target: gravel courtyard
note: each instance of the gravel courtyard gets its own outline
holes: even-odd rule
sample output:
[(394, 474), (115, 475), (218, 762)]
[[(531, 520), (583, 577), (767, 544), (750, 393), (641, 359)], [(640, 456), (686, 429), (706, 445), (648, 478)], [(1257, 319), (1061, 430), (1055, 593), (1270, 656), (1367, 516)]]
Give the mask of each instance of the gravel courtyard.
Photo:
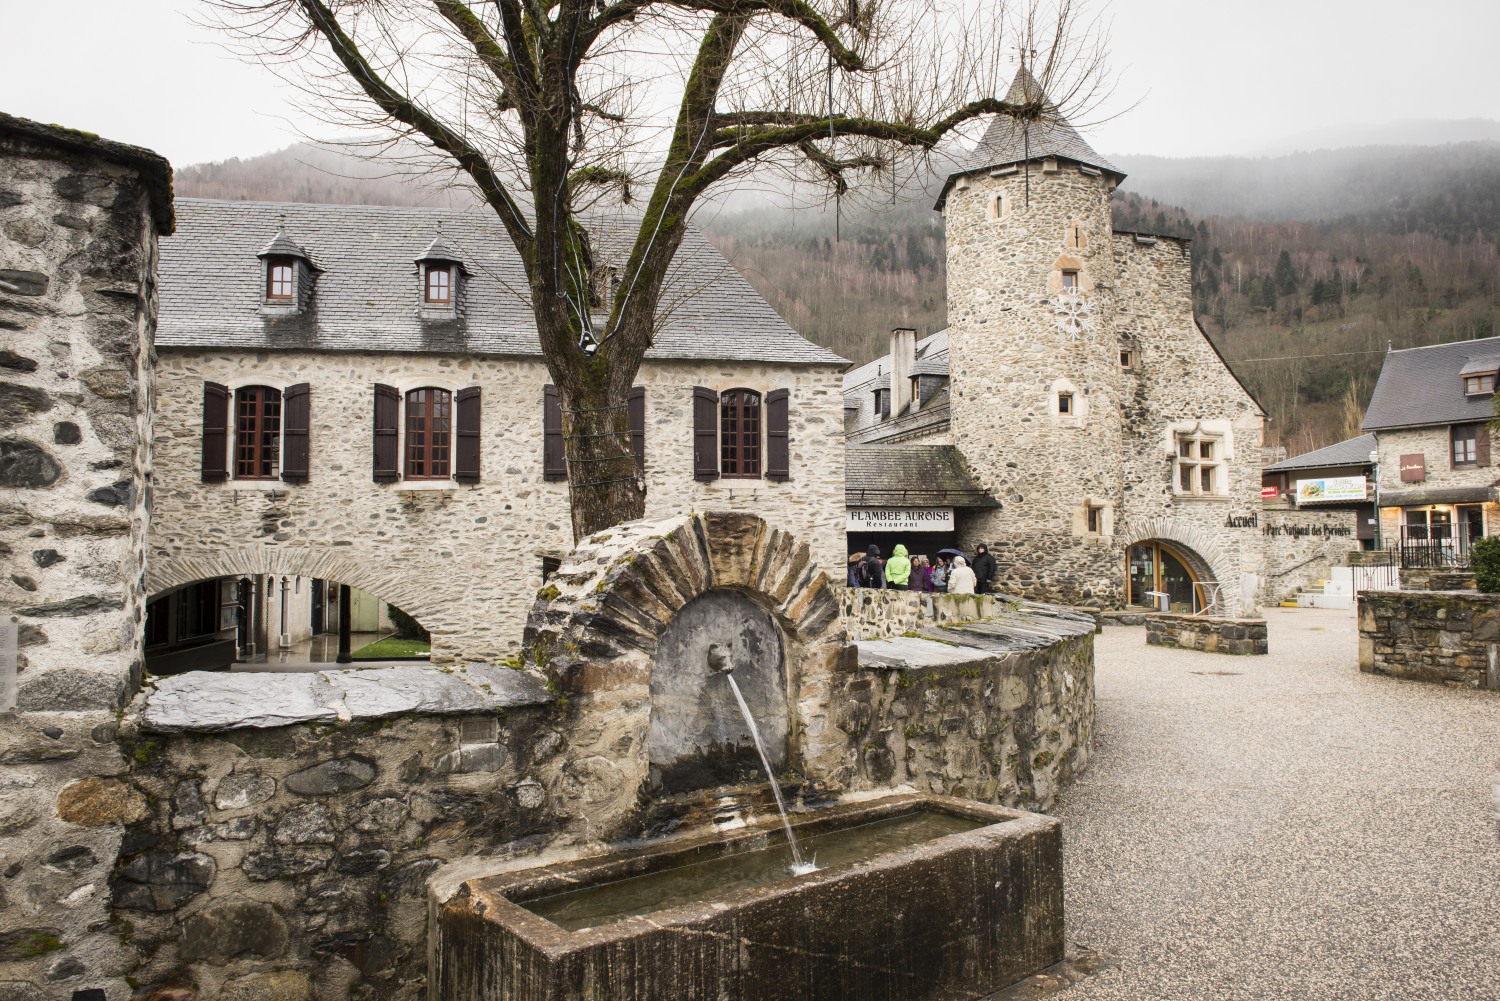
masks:
[(1109, 954), (1117, 964), (1054, 996), (1068, 1001), (1184, 999), (1432, 999), (1438, 1001), (1500, 999), (1500, 843), (1496, 835), (1494, 775), (1500, 753), (1500, 696), (1362, 675), (1357, 670), (1355, 618), (1350, 611), (1271, 609), (1269, 657), (1229, 657), (1145, 646), (1143, 627), (1107, 627), (1097, 639), (1098, 749), (1089, 770), (1055, 813), (1064, 821), (1068, 940)]

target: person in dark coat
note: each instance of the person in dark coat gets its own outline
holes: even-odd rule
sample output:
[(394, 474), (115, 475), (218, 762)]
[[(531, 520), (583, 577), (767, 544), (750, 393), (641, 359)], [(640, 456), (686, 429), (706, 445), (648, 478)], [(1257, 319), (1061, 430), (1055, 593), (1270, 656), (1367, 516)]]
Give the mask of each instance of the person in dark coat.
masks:
[(985, 544), (980, 544), (977, 548), (977, 553), (972, 567), (976, 580), (976, 593), (981, 594), (990, 593), (996, 572), (996, 561)]
[(868, 548), (865, 556), (859, 563), (857, 567), (859, 586), (871, 588), (883, 588), (887, 585), (884, 570), (877, 545), (871, 544)]

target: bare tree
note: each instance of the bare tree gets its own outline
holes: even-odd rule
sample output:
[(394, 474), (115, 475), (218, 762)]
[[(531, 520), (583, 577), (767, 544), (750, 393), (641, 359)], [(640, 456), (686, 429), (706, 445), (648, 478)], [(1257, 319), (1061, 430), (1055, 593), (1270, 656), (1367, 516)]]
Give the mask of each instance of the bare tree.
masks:
[[(415, 148), (471, 183), (500, 220), (523, 261), (541, 349), (562, 403), (574, 538), (643, 515), (645, 491), (629, 446), (626, 399), (667, 304), (665, 283), (692, 209), (712, 187), (764, 167), (844, 193), (859, 174), (917, 169), (924, 153), (984, 115), (1003, 114), (1039, 121), (1088, 109), (1101, 97), (1102, 31), (1069, 0), (1012, 11), (993, 0), (945, 10), (930, 0), (494, 0), (214, 0), (215, 26), (232, 32), (233, 46), (301, 85), (329, 124), (358, 126), (386, 159)], [(640, 188), (647, 194), (628, 247), (611, 248), (590, 229), (595, 213), (633, 203)], [(1004, 66), (1018, 53), (1041, 86), (1005, 93)]]

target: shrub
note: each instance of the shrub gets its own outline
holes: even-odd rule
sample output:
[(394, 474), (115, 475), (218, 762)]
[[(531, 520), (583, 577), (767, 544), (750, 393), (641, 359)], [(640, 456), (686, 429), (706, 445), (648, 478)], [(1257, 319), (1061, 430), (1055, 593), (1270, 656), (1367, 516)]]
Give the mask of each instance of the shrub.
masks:
[(1476, 580), (1477, 587), (1481, 592), (1494, 593), (1500, 592), (1500, 536), (1486, 536), (1473, 542), (1470, 547), (1471, 566)]
[(427, 641), (431, 640), (429, 632), (412, 617), (394, 605), (389, 605), (389, 616), (399, 638)]

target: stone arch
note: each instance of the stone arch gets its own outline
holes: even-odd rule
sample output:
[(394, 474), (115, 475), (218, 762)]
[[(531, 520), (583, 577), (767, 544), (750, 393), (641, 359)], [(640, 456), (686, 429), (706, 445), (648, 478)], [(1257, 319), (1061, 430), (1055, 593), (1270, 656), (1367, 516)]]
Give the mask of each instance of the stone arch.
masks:
[(568, 699), (569, 711), (579, 714), (571, 727), (573, 768), (587, 775), (560, 777), (556, 793), (566, 809), (616, 835), (624, 833), (616, 826), (632, 815), (648, 780), (652, 677), (660, 641), (683, 607), (705, 595), (726, 590), (741, 593), (769, 616), (781, 633), (788, 711), (788, 765), (815, 780), (832, 774), (842, 762), (842, 734), (826, 720), (831, 684), (848, 647), (834, 586), (813, 560), (808, 545), (748, 512), (711, 512), (626, 523), (582, 541), (540, 592), (529, 616), (524, 639), (524, 654)]
[(1181, 523), (1168, 516), (1160, 516), (1131, 524), (1121, 536), (1127, 553), (1130, 546), (1151, 541), (1160, 541), (1170, 545), (1185, 558), (1190, 570), (1202, 580), (1211, 580), (1225, 586), (1225, 598), (1238, 594), (1238, 564), (1215, 537), (1201, 526)]
[(398, 573), (396, 568), (362, 560), (353, 555), (353, 547), (273, 546), (228, 547), (191, 556), (148, 554), (146, 591), (152, 597), (198, 581), (227, 577), (281, 575), (325, 579), (363, 590), (405, 611), (433, 633), (434, 655), (442, 647), (440, 622), (444, 619), (443, 591), (414, 573)]

